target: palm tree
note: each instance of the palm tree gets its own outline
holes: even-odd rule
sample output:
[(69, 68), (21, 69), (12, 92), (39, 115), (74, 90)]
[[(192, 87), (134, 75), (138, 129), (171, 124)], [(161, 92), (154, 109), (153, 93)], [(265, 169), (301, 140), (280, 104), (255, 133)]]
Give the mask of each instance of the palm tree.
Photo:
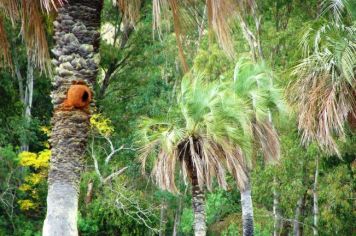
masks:
[[(298, 128), (302, 134), (302, 141), (305, 145), (315, 141), (324, 152), (341, 156), (336, 140), (345, 140), (347, 123), (352, 128), (354, 128), (356, 117), (356, 78), (355, 74), (356, 64), (356, 45), (355, 40), (356, 26), (348, 12), (346, 1), (325, 0), (322, 4), (322, 14), (327, 18), (321, 18), (315, 23), (306, 27), (301, 42), (303, 49), (304, 57), (294, 69), (292, 74), (296, 76), (297, 80), (292, 84), (291, 88), (292, 100), (296, 108), (298, 117)], [(316, 157), (316, 166), (313, 190), (313, 231), (314, 235), (318, 235), (318, 196), (317, 192), (318, 184), (318, 157)]]
[(323, 150), (330, 153), (340, 154), (335, 140), (338, 138), (344, 139), (345, 135), (345, 123), (352, 122), (356, 116), (356, 94), (355, 90), (356, 82), (355, 72), (356, 64), (356, 46), (355, 39), (356, 27), (354, 23), (348, 25), (343, 22), (343, 13), (346, 8), (343, 1), (330, 1), (324, 2), (324, 14), (331, 12), (333, 18), (329, 20), (321, 18), (318, 22), (312, 25), (307, 25), (307, 29), (305, 29), (301, 44), (303, 46), (305, 58), (294, 68), (293, 73), (297, 78), (291, 87), (292, 95), (292, 100), (296, 108), (298, 117), (298, 127), (302, 134), (302, 141), (307, 144), (315, 140)]
[[(50, 140), (52, 148), (51, 162), (48, 179), (47, 213), (43, 229), (43, 235), (78, 235), (77, 226), (77, 218), (79, 187), (81, 174), (84, 165), (83, 161), (85, 153), (89, 131), (89, 114), (81, 109), (62, 110), (61, 105), (66, 97), (66, 94), (73, 80), (82, 81), (92, 88), (95, 82), (98, 70), (98, 62), (97, 58), (99, 42), (100, 15), (103, 2), (102, 0), (70, 0), (58, 8), (58, 14), (54, 22), (56, 43), (52, 52), (54, 56), (52, 62), (55, 67), (56, 76), (54, 77), (53, 84), (54, 88), (51, 95), (55, 111), (52, 120), (53, 127)], [(82, 98), (83, 102), (89, 96), (84, 93)]]
[[(247, 57), (242, 57), (237, 63), (235, 68), (234, 79), (231, 87), (234, 93), (246, 102), (250, 110), (252, 110), (252, 118), (253, 140), (255, 148), (261, 148), (265, 161), (274, 163), (279, 160), (280, 152), (280, 145), (278, 135), (272, 123), (272, 114), (279, 112), (282, 113), (285, 111), (285, 103), (283, 99), (281, 91), (273, 85), (273, 81), (274, 77), (272, 71), (262, 62), (256, 63)], [(247, 174), (247, 182), (241, 189), (240, 187), (241, 196), (243, 227), (243, 235), (248, 236), (253, 235), (253, 209), (251, 191), (251, 187), (249, 175), (252, 165), (246, 160), (244, 168)], [(253, 153), (253, 157), (257, 154)]]
[(152, 175), (157, 185), (163, 189), (174, 193), (178, 192), (175, 183), (176, 166), (179, 162), (186, 184), (188, 179), (192, 186), (192, 199), (194, 215), (194, 227), (195, 235), (206, 235), (204, 192), (205, 185), (210, 191), (212, 188), (213, 177), (217, 178), (218, 185), (225, 189), (227, 185), (225, 177), (226, 170), (232, 174), (239, 186), (243, 187), (247, 179), (244, 169), (245, 163), (244, 153), (250, 153), (250, 139), (252, 132), (250, 118), (250, 111), (245, 101), (230, 93), (230, 99), (221, 99), (225, 96), (221, 90), (222, 86), (217, 83), (205, 83), (198, 77), (192, 81), (188, 76), (183, 79), (180, 93), (176, 104), (163, 119), (156, 119), (146, 118), (142, 120), (139, 134), (141, 150), (140, 155), (144, 171), (147, 161), (153, 161)]
[[(43, 229), (43, 235), (78, 235), (77, 226), (77, 217), (79, 186), (81, 172), (83, 168), (83, 162), (89, 129), (89, 113), (80, 109), (60, 109), (66, 97), (67, 92), (73, 81), (80, 81), (92, 88), (96, 78), (98, 67), (97, 53), (98, 55), (100, 16), (103, 0), (38, 0), (32, 1), (0, 0), (0, 12), (9, 17), (13, 24), (17, 21), (21, 21), (21, 33), (26, 44), (28, 58), (33, 58), (34, 64), (51, 75), (51, 69), (47, 42), (41, 10), (50, 11), (54, 9), (59, 12), (54, 23), (56, 44), (52, 51), (54, 56), (52, 62), (55, 67), (55, 76), (53, 80), (52, 102), (55, 110), (52, 121), (53, 128), (51, 138), (52, 151), (48, 182), (47, 213)], [(13, 64), (3, 24), (3, 18), (0, 18), (0, 47), (0, 59), (9, 65)], [(84, 93), (80, 99), (85, 100), (91, 95)]]

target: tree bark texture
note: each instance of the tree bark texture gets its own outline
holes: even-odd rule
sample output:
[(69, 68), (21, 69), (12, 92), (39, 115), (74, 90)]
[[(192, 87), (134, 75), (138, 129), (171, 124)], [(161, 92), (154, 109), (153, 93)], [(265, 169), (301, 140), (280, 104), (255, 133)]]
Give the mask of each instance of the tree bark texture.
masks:
[(243, 231), (243, 236), (253, 236), (254, 234), (254, 227), (253, 210), (253, 206), (251, 192), (251, 188), (250, 181), (248, 178), (248, 181), (245, 186), (245, 190), (241, 190), (241, 201), (242, 211)]
[(43, 236), (67, 236), (78, 235), (77, 226), (77, 218), (79, 187), (82, 168), (89, 131), (89, 114), (79, 109), (65, 110), (59, 109), (61, 104), (65, 100), (67, 91), (73, 80), (82, 80), (92, 87), (95, 81), (98, 70), (98, 62), (96, 59), (98, 54), (99, 38), (100, 15), (102, 7), (102, 0), (69, 0), (63, 7), (59, 8), (57, 17), (54, 23), (56, 44), (52, 51), (54, 55), (53, 63), (56, 68), (56, 75), (52, 81), (53, 89), (51, 96), (54, 107), (54, 114), (52, 118), (52, 124), (53, 128), (50, 140), (52, 151), (48, 180), (47, 213), (43, 229)]
[(204, 192), (200, 187), (198, 183), (198, 179), (196, 170), (197, 169), (193, 168), (192, 175), (192, 201), (194, 216), (194, 232), (195, 236), (204, 236), (206, 235), (206, 231), (205, 210), (205, 201)]

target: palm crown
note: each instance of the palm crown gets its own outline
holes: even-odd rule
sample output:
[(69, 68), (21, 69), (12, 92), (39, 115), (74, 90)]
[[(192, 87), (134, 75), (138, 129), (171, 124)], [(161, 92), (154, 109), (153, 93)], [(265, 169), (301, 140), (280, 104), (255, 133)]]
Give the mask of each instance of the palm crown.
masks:
[(293, 101), (297, 108), (298, 114), (299, 129), (302, 131), (302, 138), (305, 143), (312, 141), (316, 141), (322, 148), (328, 152), (340, 154), (335, 141), (335, 137), (344, 137), (345, 133), (344, 125), (350, 115), (356, 117), (355, 77), (356, 55), (356, 47), (355, 38), (356, 28), (354, 25), (348, 26), (339, 21), (341, 17), (337, 14), (331, 22), (321, 22), (321, 24), (313, 25), (306, 30), (301, 43), (304, 49), (305, 58), (293, 69), (293, 74), (297, 76), (298, 80), (293, 84), (292, 90), (294, 95)]
[(181, 167), (185, 180), (192, 177), (192, 172), (196, 172), (200, 186), (206, 185), (211, 190), (213, 177), (217, 178), (218, 184), (223, 188), (227, 188), (226, 177), (226, 171), (232, 174), (239, 188), (243, 189), (246, 181), (253, 140), (258, 137), (257, 141), (269, 156), (278, 154), (279, 143), (277, 135), (269, 120), (270, 114), (274, 108), (280, 109), (281, 97), (279, 91), (273, 87), (270, 76), (266, 73), (263, 66), (250, 63), (238, 63), (239, 70), (235, 75), (236, 81), (219, 82), (205, 82), (200, 75), (191, 80), (187, 77), (183, 79), (176, 106), (170, 110), (164, 119), (156, 119), (146, 118), (142, 120), (139, 134), (141, 150), (140, 157), (144, 168), (148, 158), (153, 157), (154, 161), (152, 173), (157, 184), (163, 189), (175, 192), (177, 191), (174, 180), (177, 161), (181, 163)]

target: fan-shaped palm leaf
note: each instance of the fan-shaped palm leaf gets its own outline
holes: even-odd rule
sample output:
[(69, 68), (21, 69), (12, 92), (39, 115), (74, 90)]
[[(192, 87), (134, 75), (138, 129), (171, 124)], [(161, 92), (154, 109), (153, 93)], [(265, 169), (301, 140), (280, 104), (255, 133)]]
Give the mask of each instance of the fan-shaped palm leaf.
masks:
[(205, 83), (199, 78), (195, 79), (191, 85), (186, 77), (182, 83), (181, 90), (176, 107), (167, 116), (164, 121), (146, 118), (141, 123), (140, 131), (141, 143), (141, 158), (144, 167), (148, 157), (151, 155), (156, 156), (154, 167), (152, 172), (156, 182), (162, 188), (173, 192), (177, 191), (174, 181), (175, 173), (175, 165), (179, 160), (185, 179), (192, 176), (194, 170), (197, 175), (198, 182), (201, 187), (206, 186), (211, 190), (213, 177), (216, 177), (218, 182), (221, 187), (226, 188), (226, 179), (225, 181), (226, 170), (230, 172), (236, 178), (238, 186), (242, 187), (246, 179), (246, 175), (243, 168), (245, 158), (243, 153), (249, 153), (251, 132), (249, 121), (250, 112), (248, 106), (240, 99), (236, 97), (232, 103), (227, 104), (223, 102), (221, 90), (219, 85), (215, 83)]
[(323, 25), (317, 29), (310, 29), (301, 44), (309, 46), (308, 42), (313, 42), (312, 47), (312, 52), (305, 50), (307, 56), (294, 68), (293, 73), (298, 79), (292, 86), (293, 95), (293, 100), (298, 112), (298, 124), (302, 134), (302, 139), (304, 143), (315, 141), (326, 151), (332, 153), (339, 153), (335, 140), (335, 136), (343, 139), (345, 132), (344, 125), (349, 115), (355, 115), (356, 105), (355, 88), (356, 84), (354, 71), (356, 67), (356, 43), (355, 38), (356, 30), (355, 26), (348, 26), (332, 23)]
[(242, 57), (236, 65), (235, 70), (233, 84), (232, 88), (233, 88), (235, 94), (243, 99), (243, 100), (248, 102), (248, 105), (253, 112), (252, 112), (254, 140), (260, 146), (264, 154), (265, 159), (269, 161), (277, 161), (279, 157), (280, 145), (278, 135), (272, 124), (272, 115), (276, 113), (285, 113), (286, 111), (285, 103), (282, 95), (282, 91), (273, 85), (274, 76), (271, 70), (263, 63), (254, 63), (250, 58)]
[[(52, 9), (57, 9), (57, 7), (64, 4), (65, 0), (36, 0), (32, 1), (26, 0), (19, 1), (15, 0), (0, 0), (0, 12), (3, 11), (7, 17), (11, 20), (14, 25), (17, 21), (21, 20), (21, 33), (24, 39), (29, 57), (29, 58), (33, 58), (34, 63), (41, 69), (48, 72), (50, 71), (50, 58), (48, 48), (46, 35), (45, 30), (43, 17), (41, 14), (41, 9), (44, 10), (49, 11)], [(6, 47), (1, 47), (2, 54), (7, 55), (6, 61), (10, 63), (10, 54), (6, 52)], [(2, 30), (2, 43), (5, 44), (3, 40), (6, 36), (5, 32), (6, 31)]]

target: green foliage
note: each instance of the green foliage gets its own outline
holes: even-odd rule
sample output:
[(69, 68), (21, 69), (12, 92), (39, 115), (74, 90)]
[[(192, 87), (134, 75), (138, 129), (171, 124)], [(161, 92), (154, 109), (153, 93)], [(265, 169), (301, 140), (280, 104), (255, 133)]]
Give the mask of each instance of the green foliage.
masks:
[(194, 218), (193, 211), (191, 207), (187, 208), (184, 208), (183, 212), (182, 212), (180, 228), (181, 228), (181, 232), (186, 233), (184, 234), (189, 234), (193, 232), (193, 224)]
[(238, 236), (239, 234), (238, 226), (236, 224), (233, 224), (229, 225), (228, 229), (227, 229), (222, 232), (222, 236)]
[[(356, 136), (348, 126), (340, 123), (344, 132), (341, 140), (335, 140), (339, 148), (341, 158), (327, 155), (313, 142), (307, 147), (301, 146), (296, 117), (277, 116), (278, 112), (286, 110), (282, 94), (290, 95), (289, 84), (297, 79), (290, 73), (296, 68), (299, 75), (325, 75), (334, 70), (332, 77), (322, 76), (315, 85), (333, 85), (333, 81), (355, 88), (354, 75), (356, 1), (332, 1), (268, 0), (256, 2), (261, 19), (261, 29), (257, 36), (261, 41), (264, 60), (257, 63), (248, 60), (249, 46), (238, 23), (232, 33), (236, 55), (234, 59), (228, 58), (216, 44), (204, 25), (199, 42), (196, 28), (182, 29), (183, 48), (191, 71), (183, 78), (177, 52), (176, 37), (170, 27), (160, 40), (152, 38), (152, 1), (143, 1), (140, 19), (124, 48), (116, 47), (102, 40), (100, 48), (101, 60), (100, 65), (101, 71), (95, 87), (97, 109), (91, 119), (93, 146), (102, 174), (106, 176), (123, 167), (129, 167), (122, 175), (102, 185), (95, 171), (91, 156), (86, 158), (86, 170), (81, 183), (78, 224), (81, 235), (154, 235), (160, 223), (160, 205), (163, 201), (168, 204), (166, 235), (171, 235), (179, 200), (176, 196), (156, 188), (151, 180), (142, 176), (137, 158), (139, 150), (135, 149), (137, 130), (142, 117), (156, 117), (168, 123), (156, 125), (150, 132), (163, 135), (153, 137), (162, 142), (163, 150), (171, 150), (177, 143), (192, 134), (208, 134), (215, 140), (221, 141), (228, 131), (230, 140), (234, 140), (248, 152), (253, 138), (250, 124), (255, 117), (258, 121), (267, 121), (270, 111), (280, 136), (281, 160), (277, 165), (266, 165), (261, 152), (257, 151), (252, 172), (252, 195), (254, 207), (255, 235), (271, 235), (273, 230), (273, 190), (278, 191), (280, 212), (283, 219), (283, 234), (291, 234), (291, 223), (294, 219), (297, 200), (305, 196), (304, 212), (300, 218), (305, 235), (312, 235), (313, 213), (313, 197), (312, 193), (315, 170), (315, 158), (319, 159), (319, 235), (352, 235), (355, 216), (354, 208)], [(48, 134), (41, 129), (49, 126), (52, 113), (52, 105), (50, 100), (51, 80), (35, 69), (34, 98), (31, 123), (24, 120), (17, 75), (1, 67), (0, 76), (0, 235), (40, 235), (46, 208), (46, 175), (49, 153), (41, 154), (44, 149), (49, 149)], [(213, 191), (206, 194), (206, 213), (209, 233), (213, 235), (242, 235), (240, 197), (232, 176), (227, 175), (228, 191), (218, 189), (216, 180), (211, 181)], [(18, 35), (21, 25), (12, 26), (10, 20), (4, 20), (16, 65), (22, 75), (26, 77), (27, 55), (22, 39)], [(178, 181), (178, 172), (174, 175), (183, 205), (179, 234), (193, 235), (193, 216), (190, 193), (184, 194), (183, 181)], [(119, 28), (118, 44), (120, 43), (121, 13), (109, 0), (105, 0), (102, 16), (102, 25), (109, 23)], [(104, 96), (97, 96), (108, 68), (118, 62), (123, 62), (113, 74)], [(110, 137), (114, 147), (126, 147), (115, 155), (108, 166), (104, 164), (110, 148), (104, 137)], [(45, 17), (49, 45), (53, 45), (53, 31), (52, 22), (55, 15)], [(84, 203), (89, 181), (93, 181), (93, 197), (91, 203)], [(19, 159), (20, 147), (23, 142), (30, 142), (30, 153), (22, 153)], [(198, 4), (192, 14), (200, 22), (203, 11)], [(252, 31), (257, 32), (253, 16), (247, 16), (247, 23)], [(139, 209), (149, 212), (144, 223), (135, 213)], [(309, 84), (302, 81), (305, 91), (311, 91)], [(298, 108), (291, 106), (292, 112), (298, 112)], [(154, 166), (155, 157), (147, 165)], [(194, 83), (191, 77), (201, 79)], [(218, 102), (224, 101), (224, 106), (220, 106)], [(332, 131), (337, 123), (332, 122)], [(319, 7), (321, 1), (325, 6)]]

